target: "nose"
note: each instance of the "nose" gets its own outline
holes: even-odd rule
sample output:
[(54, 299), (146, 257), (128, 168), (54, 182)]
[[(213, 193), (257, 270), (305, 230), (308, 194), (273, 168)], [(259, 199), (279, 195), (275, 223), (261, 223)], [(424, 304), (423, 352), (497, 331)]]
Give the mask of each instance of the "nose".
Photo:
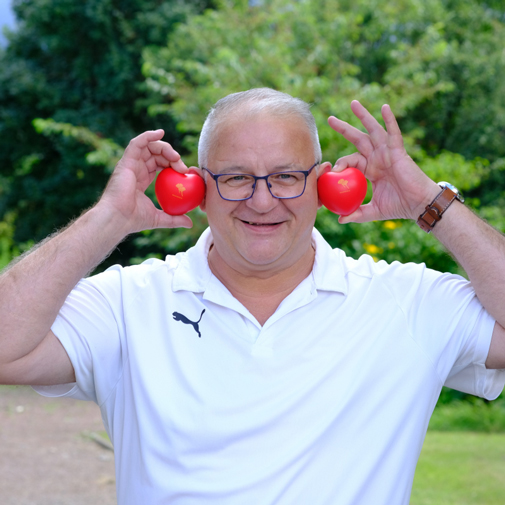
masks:
[(256, 180), (256, 186), (253, 195), (250, 199), (246, 200), (246, 203), (249, 207), (258, 212), (265, 213), (270, 211), (278, 204), (279, 200), (273, 197), (267, 185), (266, 179)]

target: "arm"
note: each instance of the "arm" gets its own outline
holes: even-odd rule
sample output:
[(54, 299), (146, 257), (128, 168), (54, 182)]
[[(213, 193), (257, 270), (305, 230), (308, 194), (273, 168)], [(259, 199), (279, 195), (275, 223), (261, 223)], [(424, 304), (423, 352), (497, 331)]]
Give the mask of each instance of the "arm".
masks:
[(77, 282), (96, 266), (129, 234), (140, 230), (164, 227), (191, 227), (191, 220), (186, 216), (170, 216), (157, 209), (144, 193), (156, 175), (157, 171), (169, 165), (182, 173), (188, 170), (178, 155), (169, 144), (161, 141), (163, 130), (145, 132), (131, 141), (115, 170), (102, 196), (97, 204), (59, 234), (43, 242), (29, 254), (8, 268), (0, 278), (0, 359), (0, 384), (40, 384), (47, 385), (74, 382), (75, 378), (73, 367), (63, 347), (50, 329), (66, 298)]
[[(351, 166), (360, 169), (371, 182), (373, 187), (373, 196), (371, 202), (362, 206), (354, 213), (339, 219), (341, 223), (391, 219), (412, 219), (416, 221), (419, 216), (440, 191), (440, 187), (425, 175), (405, 151), (400, 130), (391, 109), (385, 104), (382, 109), (382, 115), (386, 126), (385, 130), (359, 102), (353, 101), (350, 107), (365, 127), (367, 134), (334, 117), (329, 118), (329, 125), (355, 145), (359, 152), (338, 160), (333, 170), (340, 171)], [(433, 232), (466, 271), (479, 299), (485, 308), (496, 320), (492, 341), (486, 364), (487, 368), (505, 368), (505, 237), (483, 221), (461, 203), (454, 202), (435, 226)]]
[(492, 227), (488, 225), (462, 204), (453, 204), (444, 214), (443, 219), (435, 226), (433, 233), (453, 255), (467, 273), (481, 303), (496, 320), (490, 349), (486, 363), (486, 368), (505, 368), (505, 241), (505, 237)]

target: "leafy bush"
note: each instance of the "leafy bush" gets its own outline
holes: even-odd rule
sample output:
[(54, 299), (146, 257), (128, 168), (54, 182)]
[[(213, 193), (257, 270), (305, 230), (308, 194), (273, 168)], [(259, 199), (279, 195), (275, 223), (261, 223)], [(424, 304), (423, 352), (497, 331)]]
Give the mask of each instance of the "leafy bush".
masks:
[(502, 394), (498, 399), (492, 402), (487, 402), (483, 399), (469, 396), (449, 403), (439, 403), (435, 409), (429, 425), (429, 430), (440, 431), (471, 431), (492, 433), (499, 432), (505, 432), (505, 396)]

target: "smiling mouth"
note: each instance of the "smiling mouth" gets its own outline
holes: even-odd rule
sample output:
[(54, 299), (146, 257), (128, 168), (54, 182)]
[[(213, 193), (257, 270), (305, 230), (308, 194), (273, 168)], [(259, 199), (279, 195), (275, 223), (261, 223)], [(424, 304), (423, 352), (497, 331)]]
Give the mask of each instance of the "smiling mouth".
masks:
[(273, 226), (281, 224), (281, 222), (269, 223), (261, 223), (246, 221), (241, 221), (244, 222), (246, 224), (254, 226), (260, 226), (258, 227), (265, 226)]

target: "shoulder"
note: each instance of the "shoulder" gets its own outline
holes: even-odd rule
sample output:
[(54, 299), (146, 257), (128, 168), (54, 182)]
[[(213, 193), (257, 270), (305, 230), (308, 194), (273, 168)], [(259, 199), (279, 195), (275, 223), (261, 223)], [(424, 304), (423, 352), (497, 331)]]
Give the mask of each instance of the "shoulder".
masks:
[(401, 263), (397, 261), (390, 263), (383, 260), (377, 261), (371, 256), (366, 254), (356, 259), (346, 255), (343, 250), (331, 247), (316, 230), (313, 235), (313, 241), (316, 251), (313, 273), (317, 288), (351, 294), (355, 290), (375, 288), (380, 292), (388, 293), (401, 300), (405, 293), (416, 291), (420, 286), (431, 284), (442, 278), (462, 279), (461, 277), (444, 274), (430, 269), (423, 263)]
[(110, 302), (115, 303), (123, 299), (135, 297), (136, 294), (143, 292), (147, 289), (156, 291), (156, 286), (164, 286), (164, 288), (171, 286), (171, 280), (178, 266), (179, 262), (175, 256), (168, 256), (165, 260), (155, 259), (151, 258), (138, 265), (124, 266), (117, 264), (110, 267), (106, 270), (90, 277), (81, 280), (74, 291), (87, 292), (90, 294), (94, 292), (98, 293)]
[[(428, 271), (429, 276), (431, 273), (424, 263), (417, 264), (415, 263), (403, 263), (396, 261), (389, 263), (384, 260), (375, 261), (371, 256), (364, 254), (357, 259), (347, 256), (341, 251), (337, 250), (342, 258), (346, 269), (347, 275), (353, 275), (370, 278), (387, 279), (400, 281), (403, 279), (422, 276)], [(432, 271), (436, 275), (440, 275), (438, 272)]]
[(118, 280), (125, 279), (136, 281), (140, 281), (147, 279), (152, 276), (155, 276), (161, 272), (175, 271), (179, 262), (176, 256), (167, 256), (164, 260), (153, 258), (148, 259), (139, 264), (127, 266), (123, 266), (118, 264), (111, 266), (102, 272), (85, 279), (93, 283), (104, 284), (111, 282), (117, 282)]
[(148, 292), (155, 296), (161, 292), (169, 292), (186, 291), (203, 292), (211, 276), (211, 272), (208, 263), (205, 249), (199, 241), (196, 246), (175, 255), (167, 255), (164, 260), (156, 258), (150, 258), (139, 264), (125, 267), (118, 265), (114, 265), (103, 272), (83, 281), (103, 292), (109, 292), (111, 296), (116, 297), (121, 293), (130, 300), (140, 293), (144, 295)]
[(473, 294), (472, 285), (464, 278), (458, 275), (439, 272), (429, 268), (423, 263), (403, 263), (396, 261), (389, 263), (383, 260), (376, 261), (372, 256), (365, 254), (356, 259), (346, 255), (343, 250), (331, 247), (318, 231), (314, 229), (313, 236), (313, 243), (316, 249), (316, 258), (313, 271), (318, 287), (330, 288), (337, 285), (343, 293), (358, 287), (362, 289), (368, 286), (380, 287), (384, 290), (389, 292), (400, 301), (408, 294), (417, 293), (434, 289), (444, 291), (450, 290), (456, 293), (462, 290)]
[(363, 255), (357, 259), (349, 258), (342, 253), (349, 287), (366, 284), (379, 290), (387, 293), (395, 299), (398, 304), (403, 306), (407, 304), (418, 303), (424, 298), (428, 297), (441, 300), (451, 297), (457, 299), (475, 296), (473, 288), (468, 280), (458, 275), (440, 272), (429, 268), (423, 263), (403, 263), (396, 261), (389, 263), (383, 260), (375, 261), (370, 255)]

